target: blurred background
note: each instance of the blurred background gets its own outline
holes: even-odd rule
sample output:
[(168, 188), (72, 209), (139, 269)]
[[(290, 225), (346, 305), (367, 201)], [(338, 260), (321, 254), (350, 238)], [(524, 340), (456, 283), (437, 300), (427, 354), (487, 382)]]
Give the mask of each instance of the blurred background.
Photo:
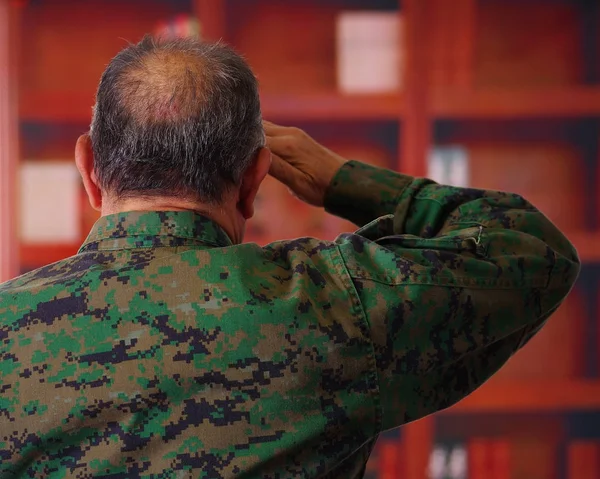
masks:
[[(369, 464), (368, 477), (422, 479), (600, 479), (600, 191), (600, 1), (573, 0), (0, 0), (0, 281), (74, 254), (98, 216), (87, 204), (73, 162), (74, 140), (88, 128), (96, 86), (107, 61), (129, 42), (136, 42), (146, 33), (227, 41), (248, 59), (260, 80), (264, 117), (283, 124), (299, 126), (332, 149), (348, 157), (456, 185), (508, 190), (523, 194), (559, 225), (576, 245), (585, 265), (575, 290), (541, 334), (480, 390), (451, 409), (382, 435)], [(247, 240), (262, 243), (307, 234), (330, 239), (353, 226), (300, 203), (270, 179), (262, 189)]]

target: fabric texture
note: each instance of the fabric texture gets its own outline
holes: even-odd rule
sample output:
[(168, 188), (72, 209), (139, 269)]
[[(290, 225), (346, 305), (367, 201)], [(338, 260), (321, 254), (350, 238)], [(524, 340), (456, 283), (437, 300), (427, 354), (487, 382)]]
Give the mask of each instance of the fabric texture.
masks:
[(329, 242), (307, 237), (260, 246), (253, 244), (234, 245), (217, 223), (191, 212), (131, 212), (100, 218), (78, 254), (0, 285), (0, 478), (74, 477), (79, 478), (346, 478), (361, 477), (378, 434), (453, 405), (481, 385), (536, 333), (572, 288), (579, 271), (579, 258), (569, 240), (540, 212), (517, 194), (449, 187), (352, 161), (341, 168), (326, 194), (326, 210), (354, 222), (360, 229)]

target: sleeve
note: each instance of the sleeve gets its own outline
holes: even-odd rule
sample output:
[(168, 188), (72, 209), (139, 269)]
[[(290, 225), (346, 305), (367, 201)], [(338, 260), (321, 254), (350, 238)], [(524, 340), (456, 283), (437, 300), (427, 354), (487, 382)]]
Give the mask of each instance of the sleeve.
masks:
[(393, 428), (453, 405), (479, 387), (540, 329), (569, 293), (579, 273), (579, 259), (574, 248), (561, 232), (537, 209), (517, 194), (445, 186), (352, 161), (342, 167), (332, 182), (326, 196), (326, 209), (363, 227), (353, 234), (340, 235), (336, 241), (364, 312), (374, 349), (379, 383), (383, 430)]

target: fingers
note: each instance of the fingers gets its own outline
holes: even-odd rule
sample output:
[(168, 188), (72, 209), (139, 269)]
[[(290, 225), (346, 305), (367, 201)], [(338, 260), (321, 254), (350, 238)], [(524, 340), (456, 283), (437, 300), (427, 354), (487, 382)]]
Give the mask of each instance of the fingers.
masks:
[(316, 206), (323, 206), (324, 193), (329, 183), (330, 179), (341, 165), (338, 159), (333, 154), (317, 143), (301, 129), (294, 127), (284, 127), (265, 121), (264, 125), (266, 136), (267, 146), (273, 154), (270, 174), (290, 189), (294, 195), (309, 204)]
[(295, 168), (292, 161), (297, 148), (297, 139), (294, 133), (296, 129), (288, 127), (284, 127), (267, 121), (263, 121), (266, 136), (267, 146), (272, 151), (272, 161), (269, 174), (293, 190), (298, 182), (298, 176), (303, 173)]
[(293, 189), (293, 188), (297, 181), (297, 177), (299, 173), (296, 169), (287, 162), (275, 154), (273, 154), (269, 174), (288, 187)]
[(304, 131), (296, 127), (289, 127), (277, 125), (273, 123), (267, 121), (263, 121), (263, 126), (266, 136), (271, 136), (275, 137), (280, 136), (288, 136), (300, 139), (308, 137)]
[(265, 120), (263, 120), (263, 127), (266, 135), (268, 136), (272, 136), (284, 134), (288, 128), (283, 126), (281, 126)]
[(294, 160), (300, 159), (299, 154), (301, 150), (306, 149), (306, 146), (311, 144), (310, 138), (300, 129), (293, 127), (285, 127), (264, 121), (264, 125), (267, 143), (268, 148), (275, 154), (288, 161), (294, 162)]
[(295, 143), (295, 139), (292, 137), (287, 135), (285, 136), (267, 136), (266, 140), (268, 148), (276, 155), (282, 158), (288, 158), (294, 154)]

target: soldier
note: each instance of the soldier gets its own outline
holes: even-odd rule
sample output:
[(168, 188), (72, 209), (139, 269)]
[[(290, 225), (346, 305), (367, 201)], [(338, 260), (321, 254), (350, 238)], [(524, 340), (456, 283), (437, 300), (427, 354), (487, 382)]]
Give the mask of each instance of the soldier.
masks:
[[(101, 78), (90, 134), (78, 139), (75, 157), (91, 204), (103, 213), (77, 255), (0, 285), (0, 477), (212, 478), (360, 477), (378, 434), (453, 405), (486, 381), (543, 326), (571, 289), (580, 269), (577, 253), (560, 231), (530, 203), (514, 194), (445, 186), (344, 158), (321, 146), (300, 130), (262, 122), (256, 80), (246, 63), (228, 48), (186, 40), (156, 41), (147, 38), (116, 55)], [(245, 222), (252, 217), (254, 197), (268, 172), (307, 203), (353, 222), (360, 228), (330, 242), (308, 237), (261, 246), (243, 243)]]

